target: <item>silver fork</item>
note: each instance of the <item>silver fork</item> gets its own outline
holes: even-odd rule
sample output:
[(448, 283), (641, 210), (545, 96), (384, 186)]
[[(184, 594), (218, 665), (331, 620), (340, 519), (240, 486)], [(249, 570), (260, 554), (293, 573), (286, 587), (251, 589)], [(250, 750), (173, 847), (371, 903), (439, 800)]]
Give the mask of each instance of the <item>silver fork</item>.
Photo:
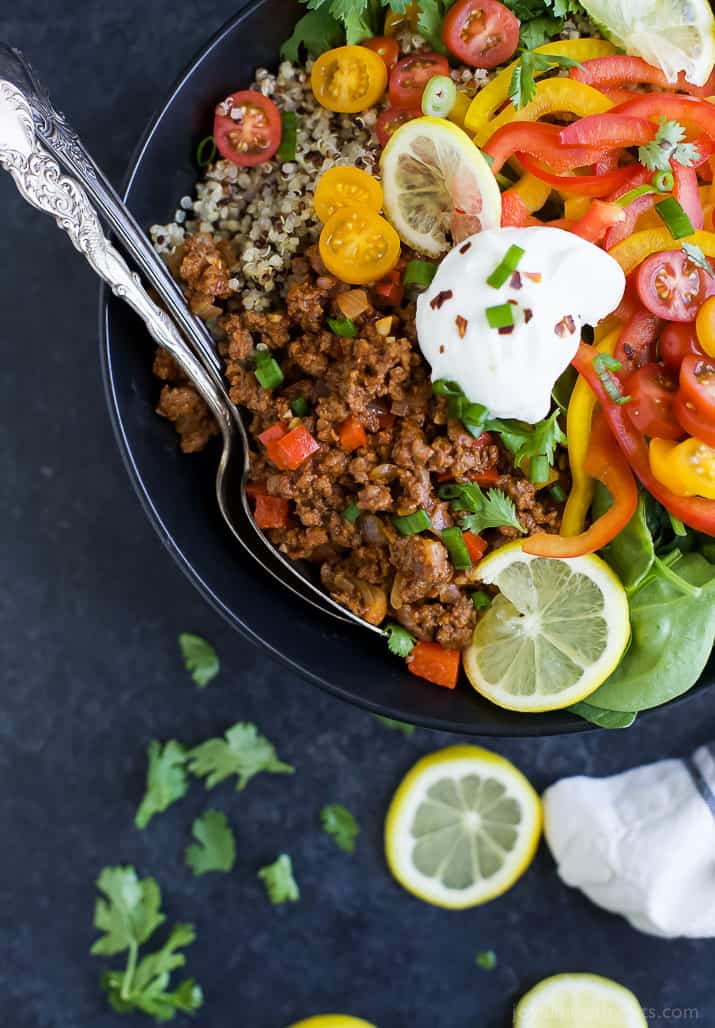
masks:
[[(189, 310), (181, 292), (124, 205), (64, 119), (53, 107), (22, 54), (0, 43), (0, 166), (9, 172), (22, 196), (33, 206), (51, 215), (102, 279), (141, 316), (154, 340), (170, 353), (208, 405), (220, 429), (223, 447), (216, 477), (216, 495), (221, 514), (239, 543), (282, 585), (324, 613), (382, 634), (381, 630), (342, 607), (277, 550), (256, 526), (247, 499), (249, 439), (239, 412), (228, 396), (221, 376), (220, 363), (207, 330)], [(192, 349), (182, 337), (174, 321), (149, 298), (138, 276), (104, 235), (99, 218), (89, 198), (89, 192), (192, 344)], [(37, 139), (40, 134), (59, 160), (77, 174), (79, 181), (63, 174), (59, 165)], [(258, 551), (246, 537), (246, 530), (259, 545)]]

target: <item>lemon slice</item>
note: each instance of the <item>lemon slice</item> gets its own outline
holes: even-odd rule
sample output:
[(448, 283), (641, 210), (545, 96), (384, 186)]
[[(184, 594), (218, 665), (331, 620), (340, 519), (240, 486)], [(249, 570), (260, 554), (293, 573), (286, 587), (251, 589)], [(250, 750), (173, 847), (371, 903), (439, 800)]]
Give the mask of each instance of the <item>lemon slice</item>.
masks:
[(661, 68), (670, 82), (675, 82), (679, 72), (683, 71), (688, 82), (701, 86), (705, 84), (715, 65), (715, 19), (708, 0), (582, 0), (583, 6), (591, 18), (602, 28), (604, 35), (631, 54), (638, 55), (654, 66)]
[(375, 1026), (362, 1019), (347, 1015), (337, 1014), (327, 1014), (314, 1016), (293, 1024), (290, 1028), (375, 1028)]
[(630, 990), (606, 978), (588, 974), (563, 974), (545, 979), (522, 998), (515, 1011), (514, 1028), (647, 1028), (647, 1022), (637, 998)]
[(542, 802), (525, 777), (507, 760), (482, 748), (466, 745), (449, 747), (423, 758), (413, 767), (397, 789), (388, 811), (385, 828), (386, 858), (391, 871), (402, 887), (426, 902), (452, 909), (461, 909), (484, 903), (507, 891), (529, 866), (537, 849), (542, 827)]
[(593, 555), (567, 559), (533, 557), (523, 552), (518, 541), (497, 550), (478, 565), (480, 580), (501, 590), (476, 626), (472, 644), (464, 653), (464, 669), (474, 689), (501, 707), (524, 712), (539, 712), (563, 708), (589, 696), (610, 675), (622, 657), (630, 637), (629, 610), (625, 590), (615, 574), (604, 561)]
[(438, 258), (455, 242), (484, 229), (499, 228), (501, 221), (501, 195), (496, 180), (482, 154), (464, 131), (447, 120), (433, 117), (423, 117), (407, 122), (392, 135), (380, 158), (385, 214), (405, 243), (420, 253)]

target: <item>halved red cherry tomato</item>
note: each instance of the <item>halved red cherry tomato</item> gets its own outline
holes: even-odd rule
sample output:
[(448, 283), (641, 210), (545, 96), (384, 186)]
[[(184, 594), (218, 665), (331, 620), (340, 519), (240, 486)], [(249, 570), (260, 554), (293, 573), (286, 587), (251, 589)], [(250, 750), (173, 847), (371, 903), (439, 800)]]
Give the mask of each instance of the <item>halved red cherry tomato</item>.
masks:
[(646, 436), (675, 440), (681, 439), (684, 433), (673, 412), (673, 401), (678, 388), (677, 376), (662, 364), (652, 363), (645, 365), (629, 376), (624, 385), (624, 393), (631, 396), (631, 400), (625, 405), (627, 414), (634, 426)]
[(641, 264), (636, 277), (637, 288), (642, 303), (655, 315), (671, 321), (690, 322), (695, 320), (698, 310), (706, 294), (706, 290), (701, 270), (691, 262), (681, 249), (654, 253)]
[(448, 61), (443, 55), (430, 51), (417, 51), (399, 60), (389, 78), (389, 98), (393, 107), (411, 109), (419, 107), (426, 84), (433, 77), (439, 75), (449, 75), (450, 71)]
[(659, 350), (661, 359), (668, 367), (678, 371), (684, 358), (691, 353), (704, 357), (705, 355), (699, 345), (698, 338), (693, 323), (687, 323), (669, 322), (662, 330), (659, 340)]
[(478, 68), (493, 68), (507, 61), (516, 51), (519, 40), (520, 22), (510, 10), (497, 0), (457, 0), (444, 19), (442, 30), (443, 41), (453, 55), (468, 65)]
[(404, 124), (409, 121), (422, 116), (421, 108), (399, 108), (387, 107), (379, 116), (376, 123), (376, 131), (378, 142), (384, 147), (394, 132)]
[(213, 133), (217, 148), (224, 158), (240, 166), (255, 166), (268, 161), (277, 151), (281, 141), (282, 127), (280, 112), (274, 102), (258, 91), (246, 90), (233, 93), (216, 106)]
[(683, 398), (686, 402), (694, 404), (698, 412), (711, 420), (715, 426), (715, 362), (709, 358), (692, 354), (685, 357), (681, 365), (679, 377), (680, 389)]
[(388, 73), (392, 71), (399, 59), (400, 49), (398, 42), (393, 38), (385, 36), (377, 36), (363, 41), (362, 45), (373, 51), (379, 55), (385, 63)]
[(685, 400), (681, 389), (676, 395), (673, 406), (674, 414), (684, 431), (696, 439), (715, 447), (715, 420), (704, 415), (689, 401)]

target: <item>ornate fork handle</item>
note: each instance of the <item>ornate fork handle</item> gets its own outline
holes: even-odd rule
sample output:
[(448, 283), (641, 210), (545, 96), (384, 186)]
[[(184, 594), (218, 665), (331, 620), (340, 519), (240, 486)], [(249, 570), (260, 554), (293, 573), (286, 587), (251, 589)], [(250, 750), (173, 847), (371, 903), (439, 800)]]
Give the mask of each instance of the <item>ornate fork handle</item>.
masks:
[(132, 272), (122, 256), (105, 237), (98, 217), (86, 193), (75, 180), (62, 174), (60, 167), (36, 140), (32, 112), (22, 92), (9, 82), (0, 80), (0, 166), (9, 172), (22, 196), (34, 207), (54, 217), (57, 225), (67, 233), (75, 247), (118, 297), (124, 299), (143, 320), (155, 341), (169, 352), (205, 399), (222, 428), (230, 427), (230, 414), (218, 389), (202, 365), (189, 349), (169, 317), (149, 298), (137, 274)]

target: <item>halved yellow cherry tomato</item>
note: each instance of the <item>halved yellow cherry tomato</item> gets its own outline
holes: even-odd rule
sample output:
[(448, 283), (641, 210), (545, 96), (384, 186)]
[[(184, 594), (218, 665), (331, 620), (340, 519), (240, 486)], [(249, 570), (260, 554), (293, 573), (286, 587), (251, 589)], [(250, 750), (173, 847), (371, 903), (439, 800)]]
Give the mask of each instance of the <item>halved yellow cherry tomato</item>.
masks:
[(384, 94), (387, 84), (387, 71), (385, 63), (379, 55), (365, 47), (349, 45), (333, 49), (321, 54), (315, 62), (311, 74), (311, 85), (316, 100), (324, 107), (332, 111), (343, 113), (356, 113), (372, 107)]
[(316, 213), (321, 222), (325, 223), (338, 209), (347, 205), (351, 205), (379, 212), (383, 205), (382, 189), (378, 181), (365, 171), (351, 166), (337, 166), (327, 170), (318, 181), (314, 196), (314, 204)]
[(319, 242), (320, 255), (328, 271), (342, 281), (351, 284), (364, 284), (381, 279), (394, 268), (399, 259), (401, 246), (398, 234), (386, 220), (374, 211), (354, 206), (345, 206), (337, 210), (323, 227)]
[(652, 438), (649, 448), (649, 460), (652, 473), (663, 485), (678, 496), (699, 496), (708, 499), (715, 499), (715, 449), (698, 439), (691, 437), (681, 442)]
[(416, 0), (412, 0), (412, 2), (406, 5), (404, 12), (401, 13), (389, 8), (385, 19), (384, 28), (384, 34), (387, 36), (393, 36), (404, 28), (408, 28), (414, 33), (418, 27), (419, 6)]
[(705, 300), (697, 314), (695, 326), (699, 344), (705, 352), (711, 357), (715, 356), (715, 296), (712, 296)]

